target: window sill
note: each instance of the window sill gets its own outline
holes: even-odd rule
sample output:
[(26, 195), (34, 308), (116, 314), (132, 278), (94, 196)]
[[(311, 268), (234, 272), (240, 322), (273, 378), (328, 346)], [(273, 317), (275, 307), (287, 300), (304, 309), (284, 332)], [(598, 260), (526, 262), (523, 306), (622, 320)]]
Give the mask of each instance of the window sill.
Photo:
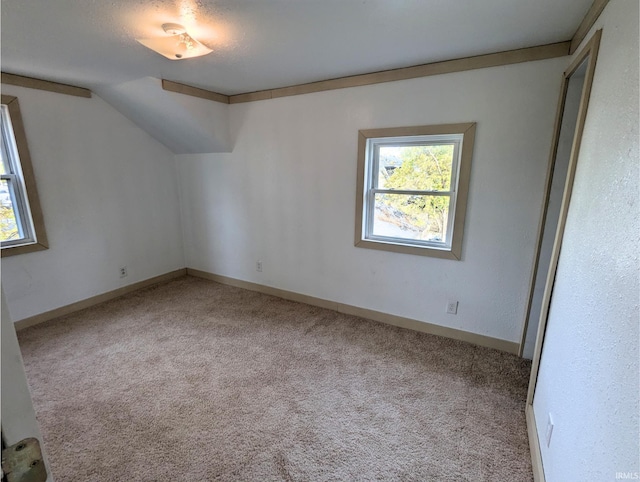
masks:
[(401, 253), (433, 257), (444, 259), (460, 260), (461, 258), (460, 253), (462, 249), (454, 247), (450, 249), (427, 246), (414, 246), (407, 244), (403, 244), (360, 239), (356, 241), (355, 245), (356, 247)]
[(26, 244), (14, 246), (2, 247), (0, 252), (0, 256), (4, 258), (5, 257), (23, 254), (44, 250), (48, 249), (48, 246), (44, 244), (35, 242), (37, 243)]

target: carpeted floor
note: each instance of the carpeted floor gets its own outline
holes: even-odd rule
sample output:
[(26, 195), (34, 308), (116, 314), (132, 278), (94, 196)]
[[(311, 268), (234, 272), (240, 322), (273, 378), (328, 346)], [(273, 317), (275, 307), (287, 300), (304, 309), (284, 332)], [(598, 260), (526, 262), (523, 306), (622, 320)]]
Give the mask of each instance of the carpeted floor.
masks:
[(328, 481), (412, 480), (429, 481), (532, 481), (524, 408), (530, 363), (509, 354), (398, 328), (187, 276), (20, 332), (19, 337), (38, 418), (56, 481)]

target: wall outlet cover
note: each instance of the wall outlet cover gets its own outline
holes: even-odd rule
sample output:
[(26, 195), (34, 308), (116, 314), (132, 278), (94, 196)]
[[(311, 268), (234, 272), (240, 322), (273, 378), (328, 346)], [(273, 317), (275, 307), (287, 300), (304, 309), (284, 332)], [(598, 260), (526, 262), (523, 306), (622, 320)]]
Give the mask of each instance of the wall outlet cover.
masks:
[(554, 426), (553, 419), (551, 413), (549, 413), (548, 416), (548, 420), (545, 437), (547, 447), (551, 446), (550, 445), (552, 435)]

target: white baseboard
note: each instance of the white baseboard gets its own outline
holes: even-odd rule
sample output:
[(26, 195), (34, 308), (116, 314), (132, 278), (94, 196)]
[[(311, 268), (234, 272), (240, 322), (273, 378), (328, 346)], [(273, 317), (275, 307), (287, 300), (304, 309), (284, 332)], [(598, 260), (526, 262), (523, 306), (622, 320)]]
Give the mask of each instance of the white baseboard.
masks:
[(14, 325), (17, 331), (45, 322), (49, 320), (75, 312), (98, 304), (150, 286), (158, 283), (184, 276), (188, 273), (185, 267), (174, 271), (138, 282), (70, 304), (30, 317), (16, 321)]
[(279, 297), (285, 299), (333, 310), (338, 312), (357, 316), (400, 327), (467, 342), (477, 345), (496, 349), (514, 354), (518, 354), (519, 347), (518, 343), (433, 324), (399, 316), (306, 295), (233, 278), (187, 267), (187, 275), (203, 278), (224, 284)]

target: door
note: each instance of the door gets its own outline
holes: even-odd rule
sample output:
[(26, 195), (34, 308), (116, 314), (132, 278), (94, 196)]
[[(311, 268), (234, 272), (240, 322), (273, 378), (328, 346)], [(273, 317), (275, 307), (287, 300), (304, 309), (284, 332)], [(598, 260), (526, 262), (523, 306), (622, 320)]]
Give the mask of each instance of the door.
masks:
[[(44, 451), (43, 442), (30, 395), (21, 354), (14, 325), (10, 318), (3, 289), (1, 289), (1, 348), (0, 352), (1, 362), (1, 391), (0, 396), (1, 412), (0, 412), (3, 442), (6, 447), (11, 446), (27, 438), (33, 437), (38, 439), (47, 471), (51, 474)], [(49, 474), (48, 482), (53, 480)]]
[[(528, 322), (537, 322), (532, 367), (526, 405), (526, 418), (533, 463), (534, 479), (538, 481), (544, 481), (538, 431), (533, 406), (540, 362), (543, 354), (548, 315), (552, 299), (557, 266), (560, 254), (573, 185), (595, 68), (597, 55), (602, 31), (599, 30), (575, 59), (564, 75), (555, 128), (547, 186), (547, 191), (544, 216), (541, 222), (538, 249), (534, 273), (532, 280)], [(526, 348), (527, 336), (530, 327), (524, 326), (521, 352)], [(562, 172), (565, 161), (567, 163), (565, 176), (558, 174), (557, 179), (554, 173), (555, 166)], [(575, 111), (575, 97), (579, 91), (579, 105)], [(562, 196), (552, 192), (562, 186)], [(569, 142), (571, 147), (567, 158), (566, 155)], [(558, 207), (554, 205), (561, 196), (561, 200)], [(564, 184), (560, 181), (564, 176)]]

